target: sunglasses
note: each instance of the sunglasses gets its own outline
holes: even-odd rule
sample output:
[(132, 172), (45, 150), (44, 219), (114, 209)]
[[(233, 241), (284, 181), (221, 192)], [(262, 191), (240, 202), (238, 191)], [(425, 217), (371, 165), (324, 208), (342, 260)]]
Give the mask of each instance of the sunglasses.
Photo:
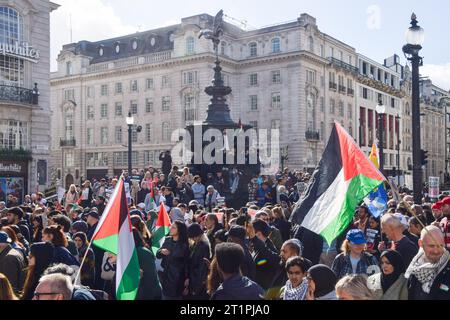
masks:
[(37, 300), (39, 300), (41, 296), (48, 295), (55, 295), (60, 294), (62, 293), (50, 292), (34, 292), (34, 298), (35, 296)]

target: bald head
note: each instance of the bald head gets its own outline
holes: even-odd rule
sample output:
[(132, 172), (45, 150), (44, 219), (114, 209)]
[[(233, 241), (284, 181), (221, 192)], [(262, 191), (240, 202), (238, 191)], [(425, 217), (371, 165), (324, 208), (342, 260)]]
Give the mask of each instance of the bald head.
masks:
[(423, 229), (421, 233), (421, 237), (419, 241), (419, 245), (423, 250), (425, 254), (426, 260), (432, 263), (437, 263), (440, 259), (444, 253), (445, 249), (444, 237), (443, 234), (439, 228), (435, 226), (428, 226)]
[(438, 241), (439, 244), (444, 244), (444, 236), (442, 232), (438, 227), (434, 226), (426, 226), (421, 232), (420, 238), (423, 242), (423, 240), (429, 240), (426, 238), (430, 238), (433, 239), (434, 237), (434, 241)]

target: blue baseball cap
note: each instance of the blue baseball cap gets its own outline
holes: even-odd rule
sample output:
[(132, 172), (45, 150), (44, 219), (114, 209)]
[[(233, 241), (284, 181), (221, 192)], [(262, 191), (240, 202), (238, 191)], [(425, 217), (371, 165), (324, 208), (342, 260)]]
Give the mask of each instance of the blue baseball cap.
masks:
[(9, 237), (7, 233), (2, 231), (0, 231), (0, 243), (11, 243), (12, 241)]
[(356, 245), (362, 244), (366, 244), (367, 242), (364, 234), (361, 230), (357, 229), (353, 229), (349, 230), (346, 236), (346, 239), (350, 241), (353, 244), (358, 244)]

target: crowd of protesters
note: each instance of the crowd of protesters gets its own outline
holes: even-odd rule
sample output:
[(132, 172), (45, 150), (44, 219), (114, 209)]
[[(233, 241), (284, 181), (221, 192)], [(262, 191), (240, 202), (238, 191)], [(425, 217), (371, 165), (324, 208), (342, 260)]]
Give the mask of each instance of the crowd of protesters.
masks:
[[(219, 172), (203, 181), (201, 177), (192, 175), (187, 168), (167, 167), (161, 172), (153, 168), (125, 174), (133, 233), (141, 271), (137, 299), (150, 300), (213, 300), (266, 299), (289, 300), (383, 300), (450, 299), (450, 197), (442, 196), (433, 204), (425, 197), (421, 205), (413, 204), (413, 197), (403, 191), (395, 201), (390, 191), (387, 211), (380, 217), (375, 217), (363, 203), (355, 209), (354, 219), (343, 233), (330, 244), (319, 235), (289, 221), (295, 205), (306, 190), (311, 175), (303, 171), (291, 172), (286, 169), (276, 175), (254, 177), (248, 185), (248, 202), (245, 207), (231, 208), (227, 197), (237, 189), (233, 180)], [(22, 202), (9, 196), (7, 203), (0, 203), (0, 300), (32, 299), (87, 300), (115, 299), (115, 256), (89, 244), (117, 182), (117, 177), (70, 186), (61, 201), (47, 201), (42, 194), (28, 195)], [(152, 238), (160, 206), (165, 206), (171, 220), (171, 226), (164, 242), (155, 255), (152, 251)], [(79, 271), (79, 281), (73, 281)]]

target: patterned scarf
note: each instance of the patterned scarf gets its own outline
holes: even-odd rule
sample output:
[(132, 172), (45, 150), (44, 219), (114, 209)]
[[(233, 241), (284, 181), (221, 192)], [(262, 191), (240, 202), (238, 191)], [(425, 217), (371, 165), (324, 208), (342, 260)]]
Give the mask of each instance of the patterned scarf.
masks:
[(446, 265), (450, 257), (450, 253), (446, 250), (444, 250), (444, 253), (438, 262), (433, 264), (425, 261), (425, 255), (423, 249), (421, 248), (416, 256), (414, 257), (405, 274), (405, 277), (408, 278), (412, 275), (414, 275), (422, 285), (422, 289), (426, 294), (430, 293), (431, 287), (435, 278), (443, 269)]
[(290, 280), (287, 281), (285, 287), (284, 294), (282, 298), (284, 300), (305, 300), (306, 295), (308, 288), (308, 282), (306, 278), (306, 276), (298, 287), (294, 288), (293, 288), (291, 283)]

